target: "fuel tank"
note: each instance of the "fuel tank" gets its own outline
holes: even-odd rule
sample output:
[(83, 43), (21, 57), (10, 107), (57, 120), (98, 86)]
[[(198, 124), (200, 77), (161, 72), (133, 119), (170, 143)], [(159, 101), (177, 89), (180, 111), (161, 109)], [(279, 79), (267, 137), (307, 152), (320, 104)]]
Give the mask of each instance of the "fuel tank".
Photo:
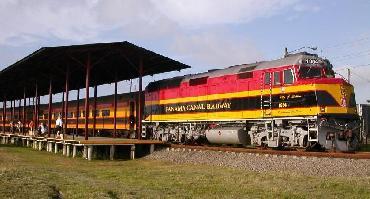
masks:
[(217, 127), (206, 131), (206, 136), (207, 140), (211, 143), (218, 144), (241, 144), (245, 145), (248, 144), (248, 136), (246, 131), (241, 127)]

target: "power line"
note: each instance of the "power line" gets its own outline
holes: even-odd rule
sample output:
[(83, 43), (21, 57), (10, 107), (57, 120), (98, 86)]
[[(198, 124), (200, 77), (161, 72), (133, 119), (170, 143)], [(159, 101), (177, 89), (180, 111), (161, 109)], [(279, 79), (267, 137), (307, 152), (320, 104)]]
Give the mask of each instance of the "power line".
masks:
[(354, 53), (347, 54), (339, 56), (335, 56), (331, 57), (331, 59), (335, 59), (339, 58), (340, 60), (340, 58), (353, 57), (367, 55), (369, 55), (370, 49), (368, 49), (366, 50)]
[(370, 64), (361, 64), (359, 65), (351, 65), (353, 66), (350, 65), (337, 68), (334, 68), (334, 70), (338, 71), (343, 70), (349, 67), (354, 69), (357, 68), (368, 66), (370, 66)]
[[(332, 56), (327, 56), (334, 62), (338, 62), (342, 63), (347, 60), (363, 60), (369, 58), (370, 58), (370, 49), (369, 49), (367, 50), (366, 50), (358, 52), (346, 54), (347, 55), (336, 56), (330, 57)], [(364, 66), (367, 66), (369, 64), (364, 64)]]
[(358, 74), (353, 72), (352, 70), (351, 73), (355, 75), (361, 79), (367, 81), (369, 83), (370, 83), (370, 79), (368, 79)]
[(370, 41), (370, 36), (365, 36), (367, 37), (362, 38), (347, 42), (344, 42), (336, 44), (326, 47), (322, 48), (324, 50), (325, 48), (325, 50), (329, 49), (336, 48), (343, 46), (352, 45), (357, 43), (364, 44), (364, 41), (368, 41), (366, 40)]

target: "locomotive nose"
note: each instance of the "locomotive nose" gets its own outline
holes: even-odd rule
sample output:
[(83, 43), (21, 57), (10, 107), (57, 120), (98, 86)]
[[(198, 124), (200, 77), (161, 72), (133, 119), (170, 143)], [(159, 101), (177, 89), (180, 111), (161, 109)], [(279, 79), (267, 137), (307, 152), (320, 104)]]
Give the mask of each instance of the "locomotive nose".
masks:
[(340, 98), (341, 96), (340, 103), (341, 101), (340, 105), (343, 107), (349, 108), (348, 109), (348, 113), (354, 112), (355, 114), (356, 112), (356, 105), (355, 94), (353, 85), (352, 85), (347, 82), (343, 82), (340, 86)]

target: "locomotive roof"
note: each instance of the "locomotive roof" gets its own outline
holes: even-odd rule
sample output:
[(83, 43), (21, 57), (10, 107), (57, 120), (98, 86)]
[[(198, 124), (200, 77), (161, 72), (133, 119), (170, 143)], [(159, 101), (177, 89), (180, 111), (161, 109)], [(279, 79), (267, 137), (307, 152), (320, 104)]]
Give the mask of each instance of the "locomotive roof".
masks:
[(224, 69), (214, 69), (207, 72), (197, 74), (193, 74), (182, 76), (175, 77), (170, 79), (166, 79), (153, 82), (148, 85), (148, 88), (152, 89), (160, 87), (168, 87), (168, 85), (174, 85), (172, 84), (178, 85), (182, 82), (189, 81), (191, 79), (195, 79), (205, 77), (217, 77), (226, 75), (235, 74), (251, 71), (258, 70), (274, 68), (281, 66), (298, 65), (302, 63), (302, 60), (309, 59), (315, 59), (324, 60), (315, 54), (311, 54), (306, 52), (301, 52), (294, 54), (290, 54), (282, 58), (276, 60), (268, 61), (262, 61), (254, 63), (248, 64), (244, 64), (232, 66)]
[(302, 52), (294, 54), (290, 54), (282, 58), (276, 60), (268, 61), (262, 61), (254, 63), (231, 66), (227, 68), (223, 69), (217, 69), (208, 71), (208, 72), (187, 76), (183, 79), (186, 80), (184, 81), (196, 78), (207, 77), (215, 77), (222, 76), (230, 74), (236, 74), (250, 71), (266, 69), (275, 68), (279, 66), (282, 66), (297, 65), (302, 63), (302, 60), (309, 59), (321, 59), (316, 54), (312, 54), (305, 52)]

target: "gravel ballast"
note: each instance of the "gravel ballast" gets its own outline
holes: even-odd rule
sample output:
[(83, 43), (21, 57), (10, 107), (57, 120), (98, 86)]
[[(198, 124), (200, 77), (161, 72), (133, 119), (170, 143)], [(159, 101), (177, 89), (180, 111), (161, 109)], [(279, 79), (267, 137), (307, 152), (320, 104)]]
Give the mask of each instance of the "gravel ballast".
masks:
[(303, 157), (283, 155), (273, 155), (253, 153), (218, 152), (216, 151), (197, 151), (186, 149), (168, 149), (157, 150), (144, 158), (148, 159), (168, 161), (181, 164), (203, 164), (236, 168), (260, 172), (272, 171), (279, 172), (291, 172), (311, 176), (309, 175), (320, 176), (365, 176), (370, 177), (370, 160), (366, 159), (353, 159), (333, 158)]

